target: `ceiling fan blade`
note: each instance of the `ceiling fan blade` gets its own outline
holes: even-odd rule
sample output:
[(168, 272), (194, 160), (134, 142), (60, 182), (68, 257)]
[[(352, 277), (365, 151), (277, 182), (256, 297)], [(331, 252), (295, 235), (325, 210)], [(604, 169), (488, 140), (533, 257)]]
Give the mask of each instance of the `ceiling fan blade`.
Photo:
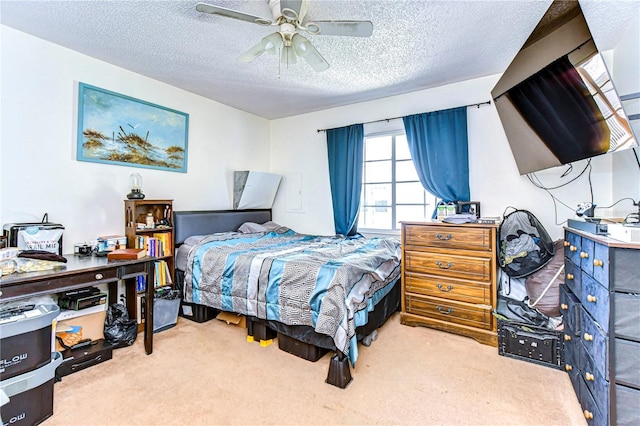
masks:
[(308, 39), (299, 34), (295, 34), (292, 39), (292, 44), (297, 55), (305, 59), (310, 66), (317, 72), (321, 72), (326, 70), (329, 68), (329, 64), (311, 43)]
[(204, 3), (198, 3), (196, 6), (196, 10), (199, 12), (217, 15), (227, 17), (244, 21), (254, 23), (261, 25), (271, 25), (272, 21), (269, 19), (252, 15), (237, 11), (225, 8)]
[(266, 52), (270, 54), (275, 54), (278, 48), (282, 43), (282, 37), (279, 32), (275, 32), (263, 38), (260, 42), (243, 53), (237, 58), (238, 61), (247, 63), (252, 61), (261, 55)]
[(371, 21), (340, 21), (335, 20), (331, 21), (316, 21), (305, 24), (309, 33), (320, 35), (346, 36), (359, 37), (370, 37), (373, 32), (373, 25)]

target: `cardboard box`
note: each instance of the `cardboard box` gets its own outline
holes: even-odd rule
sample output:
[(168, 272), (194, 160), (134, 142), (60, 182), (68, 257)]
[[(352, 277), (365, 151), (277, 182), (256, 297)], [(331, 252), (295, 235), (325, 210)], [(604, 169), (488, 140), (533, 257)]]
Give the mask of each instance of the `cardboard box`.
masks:
[[(93, 340), (104, 339), (104, 324), (106, 316), (106, 310), (102, 311), (76, 317), (58, 322), (56, 326), (56, 333), (61, 330), (65, 330), (71, 326), (78, 326), (82, 328), (81, 332), (83, 339), (89, 338)], [(65, 350), (56, 341), (56, 346), (58, 351)]]
[(218, 319), (227, 323), (227, 324), (231, 324), (242, 328), (246, 328), (246, 319), (244, 315), (223, 311), (222, 311), (215, 317)]

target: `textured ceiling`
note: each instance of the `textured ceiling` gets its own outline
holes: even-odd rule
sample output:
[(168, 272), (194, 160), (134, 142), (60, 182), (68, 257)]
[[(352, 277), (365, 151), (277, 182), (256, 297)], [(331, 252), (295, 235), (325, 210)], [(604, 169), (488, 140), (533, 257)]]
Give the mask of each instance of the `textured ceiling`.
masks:
[[(232, 19), (200, 13), (195, 10), (196, 1), (24, 1), (0, 0), (0, 22), (5, 25), (132, 71), (254, 114), (270, 119), (285, 117), (423, 89), (469, 79), (503, 72), (534, 29), (550, 4), (550, 0), (455, 1), (381, 0), (309, 0), (306, 20), (371, 20), (374, 26), (372, 38), (361, 38), (305, 35), (332, 66), (326, 71), (316, 74), (304, 60), (288, 67), (279, 64), (275, 56), (263, 55), (249, 64), (237, 62), (236, 57), (275, 29)], [(620, 29), (629, 22), (629, 14), (640, 12), (640, 1), (600, 1), (590, 0), (580, 2), (597, 44), (601, 49), (613, 47)], [(267, 1), (203, 0), (205, 2), (255, 15), (271, 18)]]

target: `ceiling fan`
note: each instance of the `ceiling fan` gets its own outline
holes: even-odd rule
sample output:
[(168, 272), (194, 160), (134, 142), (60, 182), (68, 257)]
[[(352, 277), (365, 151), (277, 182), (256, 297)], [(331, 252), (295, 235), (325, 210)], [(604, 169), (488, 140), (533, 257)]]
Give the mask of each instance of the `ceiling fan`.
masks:
[(336, 20), (324, 21), (304, 22), (307, 9), (307, 0), (269, 0), (269, 5), (274, 19), (269, 19), (252, 15), (242, 12), (204, 3), (198, 3), (195, 8), (199, 12), (213, 14), (266, 26), (278, 26), (279, 30), (265, 37), (257, 44), (240, 55), (237, 59), (242, 62), (250, 62), (266, 52), (273, 55), (280, 53), (280, 61), (285, 64), (295, 64), (298, 57), (303, 58), (317, 72), (324, 71), (329, 68), (329, 64), (308, 39), (298, 33), (301, 30), (313, 35), (330, 35), (337, 36), (370, 37), (373, 31), (373, 25), (371, 21)]

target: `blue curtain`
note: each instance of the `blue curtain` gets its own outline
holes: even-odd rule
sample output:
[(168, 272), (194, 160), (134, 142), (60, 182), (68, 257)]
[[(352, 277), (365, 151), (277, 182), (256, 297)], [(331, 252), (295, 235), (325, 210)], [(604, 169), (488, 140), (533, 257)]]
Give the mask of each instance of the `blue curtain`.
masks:
[(364, 134), (362, 124), (355, 124), (350, 126), (327, 130), (327, 140), (329, 171), (336, 233), (350, 236), (357, 234), (357, 223), (361, 192), (362, 182)]
[(445, 201), (470, 201), (467, 124), (467, 107), (459, 107), (451, 109), (419, 114), (403, 117), (404, 126), (410, 152), (421, 183), (426, 190)]

